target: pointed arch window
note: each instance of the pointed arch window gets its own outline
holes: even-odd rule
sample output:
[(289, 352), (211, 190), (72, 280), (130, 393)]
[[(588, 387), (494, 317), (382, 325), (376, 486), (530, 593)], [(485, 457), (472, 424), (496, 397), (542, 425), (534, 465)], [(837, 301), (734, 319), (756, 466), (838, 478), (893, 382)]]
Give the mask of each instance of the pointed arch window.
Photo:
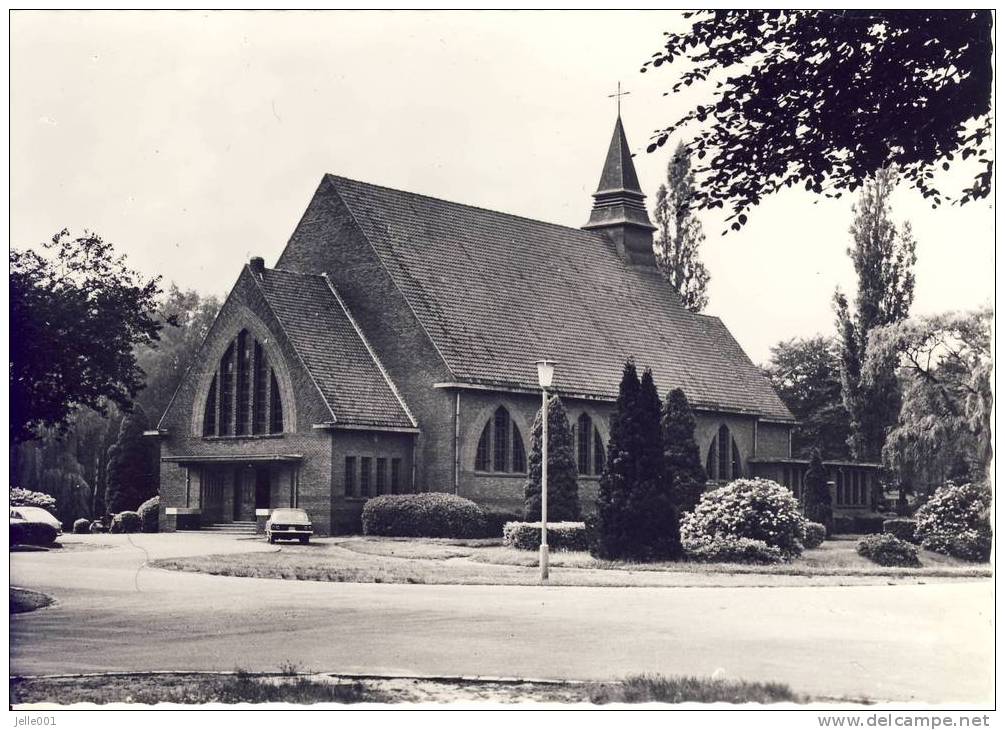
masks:
[(710, 444), (706, 459), (706, 471), (709, 481), (729, 481), (743, 476), (742, 460), (739, 449), (726, 424), (722, 424), (717, 433)]
[(576, 450), (577, 466), (578, 473), (585, 476), (600, 475), (603, 471), (606, 459), (603, 441), (598, 430), (594, 424), (590, 415), (584, 412), (578, 418), (573, 427), (573, 433)]
[(514, 473), (524, 473), (527, 469), (526, 453), (521, 435), (517, 425), (513, 422), (507, 409), (500, 405), (484, 426), (476, 449), (475, 472)]
[(225, 350), (211, 383), (204, 407), (203, 436), (239, 436), (277, 434), (283, 432), (282, 400), (275, 372), (270, 363), (262, 343), (254, 339), (247, 330), (241, 330)]

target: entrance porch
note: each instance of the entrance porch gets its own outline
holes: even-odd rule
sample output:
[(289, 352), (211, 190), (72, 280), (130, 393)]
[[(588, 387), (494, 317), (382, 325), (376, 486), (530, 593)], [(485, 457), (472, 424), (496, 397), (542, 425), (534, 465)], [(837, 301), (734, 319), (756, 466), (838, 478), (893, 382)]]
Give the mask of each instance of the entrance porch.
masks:
[(165, 515), (170, 522), (173, 515), (174, 529), (196, 529), (220, 526), (252, 532), (261, 532), (271, 511), (278, 507), (297, 507), (300, 457), (291, 455), (256, 455), (239, 458), (199, 457), (176, 457), (163, 459), (177, 462), (186, 469), (185, 505), (166, 505)]

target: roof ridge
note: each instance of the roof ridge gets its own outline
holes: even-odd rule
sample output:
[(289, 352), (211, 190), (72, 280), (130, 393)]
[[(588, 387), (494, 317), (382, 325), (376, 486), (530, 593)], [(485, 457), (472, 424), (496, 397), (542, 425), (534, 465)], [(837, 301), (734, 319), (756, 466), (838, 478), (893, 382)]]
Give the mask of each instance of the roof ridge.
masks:
[(381, 189), (395, 193), (403, 194), (469, 209), (481, 211), (504, 217), (557, 228), (593, 237), (597, 237), (602, 235), (589, 230), (578, 227), (574, 227), (521, 215), (456, 201), (448, 199), (386, 186), (330, 173), (326, 173), (326, 176), (335, 180), (342, 180), (353, 183)]

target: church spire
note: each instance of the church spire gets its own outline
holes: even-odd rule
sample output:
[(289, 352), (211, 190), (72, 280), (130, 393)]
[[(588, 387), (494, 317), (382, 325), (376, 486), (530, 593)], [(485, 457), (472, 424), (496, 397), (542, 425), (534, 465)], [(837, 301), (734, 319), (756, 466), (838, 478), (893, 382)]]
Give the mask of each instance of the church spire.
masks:
[(589, 221), (583, 228), (604, 233), (613, 241), (623, 259), (630, 264), (655, 265), (652, 234), (656, 228), (651, 223), (644, 204), (645, 196), (641, 190), (619, 112), (597, 191), (593, 194), (594, 202)]

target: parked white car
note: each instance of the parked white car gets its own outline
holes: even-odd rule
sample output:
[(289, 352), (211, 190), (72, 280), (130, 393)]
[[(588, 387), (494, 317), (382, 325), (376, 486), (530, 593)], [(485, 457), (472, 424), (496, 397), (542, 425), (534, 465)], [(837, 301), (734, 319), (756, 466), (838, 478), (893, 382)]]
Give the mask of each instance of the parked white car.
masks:
[(309, 517), (305, 510), (293, 508), (281, 508), (273, 511), (266, 523), (265, 530), (266, 537), (270, 543), (274, 543), (278, 539), (298, 539), (302, 544), (307, 543), (314, 530)]

